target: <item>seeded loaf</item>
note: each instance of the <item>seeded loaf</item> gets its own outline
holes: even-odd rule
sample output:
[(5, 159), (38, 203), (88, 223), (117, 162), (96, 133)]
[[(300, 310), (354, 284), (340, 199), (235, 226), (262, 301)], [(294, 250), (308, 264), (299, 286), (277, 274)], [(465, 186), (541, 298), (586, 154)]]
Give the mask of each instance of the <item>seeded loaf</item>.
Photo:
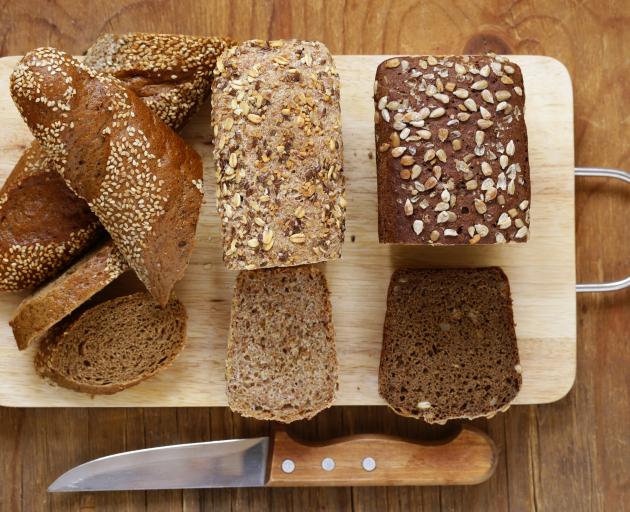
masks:
[(375, 87), (375, 129), (377, 156), (379, 238), (382, 243), (466, 245), (527, 241), (529, 232), (530, 176), (524, 109), (525, 98), (522, 73), (519, 67), (504, 57), (503, 56), (398, 57), (386, 60), (377, 69)]
[(331, 307), (325, 276), (317, 268), (305, 266), (240, 272), (237, 278), (233, 297), (230, 330), (227, 352), (226, 374), (228, 404), (232, 410), (244, 416), (287, 423), (310, 418), (331, 405), (337, 386), (337, 363)]
[[(95, 215), (90, 210), (86, 202), (70, 191), (36, 140), (26, 150), (0, 191), (0, 290), (18, 290), (38, 285), (62, 270), (77, 256), (83, 253), (104, 232)], [(84, 63), (93, 69), (110, 74), (124, 82), (172, 129), (179, 129), (208, 96), (216, 58), (232, 41), (223, 38), (154, 34), (131, 33), (122, 35), (108, 34), (101, 36), (87, 52)]]
[(55, 168), (74, 192), (86, 201), (110, 235), (119, 250), (155, 299), (163, 306), (168, 301), (173, 285), (183, 276), (192, 248), (203, 193), (201, 160), (198, 154), (171, 130), (123, 83), (109, 76), (96, 73), (63, 52), (50, 48), (42, 48), (28, 53), (16, 67), (11, 77), (11, 93), (17, 106), (32, 132), (54, 161)]
[(24, 300), (19, 306), (10, 322), (19, 349), (23, 350), (31, 343), (41, 339), (47, 332), (51, 328), (127, 270), (128, 266), (122, 256), (109, 239), (87, 254), (66, 271)]
[(329, 51), (322, 43), (292, 40), (268, 41), (254, 40), (229, 49), (218, 60), (212, 90), (212, 121), (214, 134), (218, 208), (222, 226), (224, 261), (228, 268), (252, 270), (256, 268), (297, 265), (339, 258), (345, 230), (345, 210), (343, 162), (339, 98), (339, 78)]
[(43, 341), (35, 358), (35, 367), (39, 374), (62, 386), (76, 391), (93, 394), (112, 394), (137, 384), (170, 365), (183, 348), (186, 338), (186, 314), (183, 304), (173, 296), (165, 307), (160, 307), (148, 293), (144, 292), (118, 298), (99, 304), (76, 315), (58, 325)]
[(521, 386), (521, 371), (515, 333), (508, 278), (498, 267), (470, 269), (402, 269), (394, 272), (389, 287), (379, 375), (379, 392), (393, 410), (401, 415), (420, 418), (430, 423), (443, 423), (449, 419), (462, 418), (490, 417), (508, 408)]

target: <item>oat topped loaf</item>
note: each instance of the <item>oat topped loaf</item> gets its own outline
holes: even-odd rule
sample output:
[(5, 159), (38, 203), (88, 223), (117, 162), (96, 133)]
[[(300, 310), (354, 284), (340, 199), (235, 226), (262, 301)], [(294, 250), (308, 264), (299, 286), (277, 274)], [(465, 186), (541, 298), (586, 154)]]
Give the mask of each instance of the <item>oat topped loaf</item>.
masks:
[(393, 410), (402, 415), (420, 418), (431, 423), (443, 423), (449, 419), (462, 418), (489, 417), (508, 408), (521, 386), (521, 370), (515, 332), (509, 283), (505, 274), (497, 267), (462, 269), (398, 269), (392, 276), (388, 292), (379, 375), (379, 392)]
[(382, 243), (427, 244), (487, 244), (527, 241), (529, 232), (530, 176), (524, 109), (523, 77), (519, 67), (504, 56), (399, 57), (388, 59), (378, 66), (375, 84), (375, 134), (376, 138), (379, 212), (379, 238)]
[(201, 160), (198, 154), (169, 128), (124, 84), (111, 76), (97, 73), (63, 52), (50, 48), (42, 48), (28, 53), (16, 67), (11, 77), (11, 92), (20, 112), (36, 138), (47, 151), (56, 169), (74, 192), (85, 200), (109, 233), (117, 247), (152, 295), (162, 306), (168, 301), (173, 286), (183, 275), (191, 253), (203, 193)]
[(339, 97), (339, 78), (329, 51), (322, 43), (291, 40), (266, 41), (254, 40), (229, 49), (218, 59), (212, 91), (212, 121), (214, 134), (218, 208), (222, 223), (224, 262), (229, 269), (248, 269), (305, 264), (339, 258), (345, 230), (345, 210), (343, 162)]
[[(79, 198), (70, 190), (47, 157), (41, 145), (35, 140), (25, 151), (0, 191), (0, 290), (17, 290), (37, 286), (56, 274), (87, 249), (103, 232), (102, 226), (83, 199)], [(178, 130), (209, 95), (216, 57), (231, 43), (229, 39), (176, 35), (131, 33), (122, 35), (108, 34), (101, 36), (87, 52), (84, 63), (93, 69), (116, 76), (127, 85), (171, 128)]]

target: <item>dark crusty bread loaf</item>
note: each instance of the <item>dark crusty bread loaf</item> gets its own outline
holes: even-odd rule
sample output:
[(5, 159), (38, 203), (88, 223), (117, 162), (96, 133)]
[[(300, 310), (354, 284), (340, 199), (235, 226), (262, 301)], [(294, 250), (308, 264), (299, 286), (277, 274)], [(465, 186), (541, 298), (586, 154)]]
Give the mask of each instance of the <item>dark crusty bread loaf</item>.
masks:
[(530, 175), (524, 109), (525, 98), (522, 73), (518, 66), (502, 56), (393, 57), (379, 65), (376, 75), (374, 103), (376, 107), (375, 124), (379, 212), (379, 240), (384, 243), (425, 244), (487, 244), (527, 241), (529, 231)]
[(93, 394), (112, 394), (137, 384), (170, 365), (182, 349), (186, 339), (186, 313), (183, 305), (173, 295), (165, 307), (160, 307), (148, 293), (144, 292), (109, 300), (85, 311), (58, 325), (43, 341), (35, 358), (35, 365), (38, 373), (64, 387), (78, 391)]
[(216, 166), (218, 209), (222, 225), (224, 261), (228, 268), (252, 270), (256, 268), (299, 265), (339, 258), (345, 230), (345, 209), (342, 142), (339, 96), (339, 78), (330, 53), (322, 43), (302, 41), (265, 41), (255, 40), (229, 49), (218, 59), (212, 93), (212, 121), (215, 141), (214, 152)]
[(112, 77), (96, 73), (63, 52), (50, 48), (42, 48), (28, 53), (16, 67), (11, 77), (11, 92), (15, 102), (34, 135), (54, 160), (55, 168), (74, 192), (87, 201), (131, 267), (159, 303), (164, 305), (168, 300), (173, 286), (183, 275), (191, 253), (203, 193), (201, 160), (198, 154), (169, 128), (128, 88)]
[(402, 415), (421, 418), (428, 422), (442, 423), (452, 418), (471, 418), (494, 415), (497, 411), (507, 409), (521, 387), (521, 371), (515, 333), (508, 278), (498, 267), (473, 269), (400, 269), (393, 274), (389, 287), (379, 375), (379, 392), (393, 410)]
[(41, 339), (48, 330), (71, 313), (98, 292), (126, 271), (129, 267), (122, 256), (110, 240), (95, 248), (62, 274), (22, 301), (10, 322), (19, 349), (23, 350), (32, 342)]
[[(0, 191), (0, 290), (17, 290), (38, 285), (64, 268), (77, 256), (85, 251), (102, 232), (99, 221), (91, 212), (85, 201), (70, 191), (36, 140), (26, 150)], [(131, 33), (122, 35), (108, 34), (101, 36), (88, 51), (83, 63), (91, 68), (114, 76), (127, 84), (170, 128), (179, 129), (208, 96), (216, 57), (233, 42), (223, 38), (154, 34)]]
[(325, 276), (317, 268), (306, 266), (240, 272), (237, 278), (233, 299), (227, 354), (226, 373), (228, 402), (231, 409), (245, 416), (288, 423), (300, 419), (310, 418), (331, 405), (337, 386), (337, 362), (330, 300)]

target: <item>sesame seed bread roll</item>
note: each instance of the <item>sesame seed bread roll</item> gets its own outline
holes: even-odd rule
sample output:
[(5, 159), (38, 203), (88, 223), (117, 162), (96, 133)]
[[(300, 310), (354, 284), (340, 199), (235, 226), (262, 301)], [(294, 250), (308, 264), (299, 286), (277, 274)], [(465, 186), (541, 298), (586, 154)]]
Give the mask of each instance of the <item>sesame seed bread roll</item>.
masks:
[[(91, 246), (105, 232), (85, 201), (74, 194), (57, 172), (39, 143), (34, 141), (25, 151), (0, 191), (0, 291), (13, 291), (37, 286), (57, 274)], [(171, 128), (178, 130), (209, 96), (215, 60), (224, 49), (233, 43), (225, 38), (156, 34), (104, 34), (89, 48), (83, 63), (92, 69), (117, 77), (127, 85)]]
[(343, 163), (339, 94), (339, 77), (328, 49), (322, 43), (303, 41), (264, 41), (254, 40), (229, 49), (218, 59), (212, 91), (212, 122), (214, 131), (218, 208), (222, 226), (224, 261), (228, 268), (251, 270), (256, 268), (299, 265), (340, 258), (345, 228), (345, 209)]
[(173, 286), (183, 275), (191, 253), (203, 194), (202, 163), (199, 155), (159, 119), (133, 92), (117, 79), (93, 71), (65, 53), (52, 48), (41, 48), (28, 53), (16, 67), (11, 77), (11, 94), (19, 110), (35, 137), (53, 159), (55, 168), (74, 192), (86, 201), (110, 235), (119, 250), (155, 299), (162, 305), (167, 303)]

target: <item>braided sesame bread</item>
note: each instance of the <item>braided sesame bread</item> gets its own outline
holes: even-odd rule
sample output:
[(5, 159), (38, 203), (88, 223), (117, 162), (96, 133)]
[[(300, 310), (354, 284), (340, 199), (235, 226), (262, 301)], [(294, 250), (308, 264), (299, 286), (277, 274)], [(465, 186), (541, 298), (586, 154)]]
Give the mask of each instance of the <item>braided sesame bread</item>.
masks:
[(229, 49), (218, 59), (212, 93), (212, 121), (215, 140), (214, 153), (216, 165), (218, 211), (221, 219), (225, 265), (232, 270), (305, 264), (339, 258), (345, 230), (345, 210), (342, 143), (339, 97), (339, 78), (329, 51), (322, 43), (302, 41), (263, 41), (255, 40)]
[(28, 53), (16, 67), (11, 77), (11, 93), (18, 108), (34, 135), (54, 161), (55, 168), (74, 192), (86, 201), (110, 235), (119, 250), (155, 299), (163, 306), (168, 301), (173, 286), (183, 275), (191, 253), (203, 193), (201, 157), (169, 128), (123, 83), (109, 76), (96, 73), (63, 52), (50, 48), (41, 48)]
[(165, 307), (160, 307), (146, 291), (109, 300), (76, 314), (53, 329), (41, 344), (35, 358), (35, 368), (39, 374), (62, 386), (76, 391), (93, 394), (112, 394), (137, 384), (171, 365), (184, 346), (186, 339), (186, 311), (182, 304), (173, 295)]
[(392, 275), (388, 293), (379, 375), (379, 392), (393, 410), (401, 415), (420, 418), (430, 423), (443, 423), (450, 419), (463, 418), (490, 417), (508, 408), (521, 386), (521, 376), (508, 279), (499, 267), (464, 269), (399, 269)]
[(378, 201), (379, 205), (379, 240), (384, 243), (425, 244), (489, 244), (527, 241), (529, 229), (530, 180), (527, 134), (524, 115), (525, 93), (520, 67), (501, 56), (456, 56), (444, 57), (422, 56), (391, 58), (380, 64), (376, 73), (375, 91)]
[[(86, 202), (70, 191), (36, 140), (26, 150), (0, 191), (0, 291), (18, 290), (37, 286), (63, 269), (77, 256), (84, 252), (104, 232), (99, 222), (91, 212)], [(232, 42), (228, 39), (174, 35), (131, 33), (122, 35), (106, 34), (100, 37), (88, 51), (83, 63), (94, 69), (114, 76), (127, 84), (170, 128), (179, 129), (207, 98), (217, 56)]]
[(227, 396), (230, 409), (244, 416), (287, 423), (310, 418), (331, 405), (337, 388), (337, 362), (334, 331), (329, 293), (324, 273), (312, 266), (240, 271), (236, 281), (233, 298), (226, 364)]
[(87, 254), (66, 271), (25, 299), (19, 306), (10, 322), (19, 349), (23, 350), (31, 343), (40, 339), (56, 324), (67, 316), (123, 273), (129, 268), (124, 259), (111, 241), (107, 241)]

